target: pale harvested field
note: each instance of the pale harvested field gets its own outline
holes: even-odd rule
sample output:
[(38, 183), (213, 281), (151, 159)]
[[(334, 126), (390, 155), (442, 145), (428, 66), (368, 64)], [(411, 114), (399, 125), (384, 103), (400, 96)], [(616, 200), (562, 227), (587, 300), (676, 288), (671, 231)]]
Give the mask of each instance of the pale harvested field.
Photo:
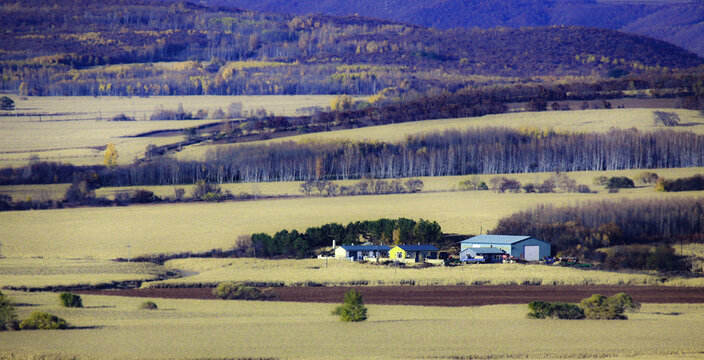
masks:
[[(201, 109), (212, 112), (218, 109), (227, 110), (227, 106), (234, 102), (241, 102), (244, 110), (264, 109), (277, 114), (294, 115), (299, 108), (313, 106), (327, 107), (334, 96), (323, 95), (319, 96), (169, 96), (142, 98), (138, 97), (28, 97), (9, 96), (16, 102), (16, 110), (12, 112), (1, 112), (1, 114), (20, 114), (24, 116), (0, 116), (0, 166), (17, 166), (26, 164), (30, 156), (37, 155), (41, 160), (67, 162), (79, 165), (102, 164), (102, 151), (95, 148), (114, 142), (121, 156), (118, 162), (122, 164), (130, 163), (137, 157), (142, 157), (147, 144), (164, 145), (182, 140), (183, 136), (165, 137), (129, 138), (125, 137), (156, 130), (179, 129), (210, 123), (216, 120), (182, 121), (146, 121), (158, 107), (174, 111), (181, 103), (185, 111), (194, 113)], [(104, 121), (122, 113), (134, 118), (139, 121), (127, 122)]]
[(651, 188), (636, 188), (613, 194), (606, 193), (590, 194), (563, 193), (555, 194), (497, 194), (490, 191), (448, 192), (324, 198), (300, 198), (234, 202), (137, 205), (127, 207), (85, 208), (0, 213), (0, 227), (5, 229), (0, 238), (2, 256), (10, 257), (85, 258), (108, 259), (126, 256), (126, 245), (132, 245), (132, 255), (142, 254), (187, 251), (200, 251), (216, 248), (230, 248), (238, 235), (260, 232), (272, 233), (284, 229), (305, 231), (307, 227), (336, 222), (346, 224), (350, 221), (405, 217), (415, 219), (423, 218), (437, 221), (446, 233), (476, 234), (493, 228), (499, 219), (516, 211), (535, 207), (540, 204), (575, 205), (588, 200), (653, 198), (651, 199), (702, 197), (704, 192), (658, 193)]
[(640, 312), (630, 314), (627, 321), (561, 320), (533, 320), (526, 317), (526, 305), (505, 305), (449, 308), (433, 307), (369, 305), (369, 321), (361, 323), (342, 323), (330, 313), (335, 304), (155, 299), (160, 310), (150, 311), (136, 310), (144, 299), (101, 296), (83, 296), (85, 309), (69, 309), (57, 307), (57, 294), (8, 292), (17, 302), (33, 305), (18, 307), (21, 319), (36, 310), (48, 311), (64, 318), (77, 328), (63, 331), (24, 331), (3, 333), (0, 352), (12, 359), (28, 359), (37, 354), (73, 355), (81, 358), (124, 359), (243, 358), (331, 359), (407, 359), (430, 358), (438, 359), (465, 358), (483, 359), (496, 358), (567, 359), (593, 357), (612, 359), (700, 359), (704, 351), (701, 335), (704, 330), (704, 306), (680, 304), (644, 304)]
[[(641, 131), (651, 131), (669, 129), (677, 131), (689, 131), (704, 135), (704, 117), (699, 111), (679, 109), (639, 109), (612, 109), (508, 113), (466, 118), (431, 120), (412, 122), (308, 134), (291, 137), (273, 139), (267, 141), (313, 141), (348, 140), (359, 141), (363, 140), (397, 142), (404, 141), (409, 135), (417, 135), (434, 131), (457, 130), (491, 127), (503, 127), (515, 129), (530, 128), (581, 133), (606, 132), (612, 128), (621, 129), (635, 128)], [(677, 113), (683, 126), (667, 128), (654, 122), (654, 110)], [(215, 146), (240, 146), (238, 145), (210, 145), (189, 148), (178, 154), (179, 158), (192, 159), (201, 159), (207, 151)]]
[(169, 261), (164, 265), (168, 268), (183, 270), (196, 275), (183, 278), (145, 283), (142, 287), (177, 286), (191, 286), (195, 285), (214, 286), (221, 282), (233, 281), (238, 282), (275, 284), (281, 283), (287, 286), (298, 286), (313, 283), (325, 285), (347, 285), (354, 284), (381, 285), (395, 285), (412, 284), (424, 286), (435, 285), (470, 285), (474, 284), (495, 285), (643, 285), (704, 286), (704, 279), (685, 279), (672, 277), (665, 282), (661, 282), (662, 276), (646, 274), (623, 273), (603, 271), (592, 271), (556, 266), (512, 264), (488, 264), (451, 267), (437, 267), (418, 269), (355, 263), (344, 260), (329, 259), (287, 260), (269, 260), (245, 258), (246, 259), (178, 259)]
[(18, 287), (39, 288), (55, 286), (70, 286), (85, 285), (98, 286), (115, 282), (155, 280), (166, 272), (162, 267), (149, 263), (121, 263), (103, 260), (53, 259), (42, 259), (38, 258), (24, 259), (0, 258), (0, 287)]
[[(631, 178), (645, 171), (654, 172), (660, 176), (669, 179), (688, 177), (698, 174), (704, 174), (704, 167), (682, 168), (634, 170), (567, 172), (565, 173), (579, 184), (588, 185), (592, 191), (599, 192), (609, 191), (603, 186), (593, 185), (593, 179), (598, 176), (625, 176)], [(221, 189), (236, 195), (244, 193), (256, 196), (266, 196), (270, 197), (285, 196), (301, 196), (301, 182), (266, 182), (262, 183), (230, 183), (220, 184)], [(70, 184), (54, 184), (52, 185), (26, 185), (0, 186), (0, 194), (11, 196), (15, 201), (24, 200), (29, 197), (35, 200), (61, 200)], [(192, 193), (193, 185), (171, 185), (167, 186), (146, 186), (98, 188), (95, 192), (98, 197), (114, 198), (115, 194), (121, 192), (132, 192), (142, 188), (153, 192), (158, 196), (164, 198), (173, 197), (175, 188), (184, 188), (188, 197)], [(460, 182), (471, 178), (475, 175), (465, 175), (461, 176), (433, 177), (420, 177), (424, 184), (423, 192), (460, 191)], [(523, 184), (531, 183), (538, 184), (555, 173), (547, 172), (545, 173), (494, 174), (477, 175), (480, 180), (484, 181), (488, 184), (490, 179), (497, 176), (504, 176), (518, 180)], [(339, 184), (347, 186), (358, 182), (358, 180), (351, 180), (347, 181), (334, 181)], [(652, 189), (653, 185), (637, 184), (636, 187)], [(313, 196), (317, 195), (317, 191), (313, 191)]]

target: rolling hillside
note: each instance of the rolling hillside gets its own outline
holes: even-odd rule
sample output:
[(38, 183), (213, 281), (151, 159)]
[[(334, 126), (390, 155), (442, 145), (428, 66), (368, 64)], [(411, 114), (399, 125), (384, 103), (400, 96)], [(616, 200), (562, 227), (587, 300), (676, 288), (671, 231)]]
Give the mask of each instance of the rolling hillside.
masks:
[(0, 67), (3, 73), (2, 90), (27, 95), (143, 95), (326, 94), (335, 93), (372, 94), (388, 87), (405, 87), (424, 92), (434, 88), (453, 91), (463, 87), (497, 84), (496, 78), (476, 80), (475, 75), (513, 77), (505, 82), (515, 82), (515, 77), (554, 76), (605, 76), (614, 70), (638, 74), (649, 70), (684, 69), (704, 64), (704, 59), (679, 47), (651, 38), (610, 30), (572, 26), (442, 30), (358, 17), (309, 16), (303, 17), (245, 11), (235, 8), (141, 0), (73, 1), (26, 1), (20, 7), (8, 2), (0, 10), (6, 30), (0, 41)]
[(355, 15), (377, 17), (442, 29), (478, 27), (482, 28), (569, 25), (595, 27), (618, 30), (654, 37), (683, 47), (704, 56), (704, 6), (701, 2), (684, 0), (641, 1), (547, 0), (539, 1), (513, 0), (500, 2), (484, 0), (430, 0), (398, 1), (394, 0), (378, 1), (305, 0), (293, 1), (271, 0), (210, 0), (209, 3), (226, 4), (259, 11), (304, 14)]

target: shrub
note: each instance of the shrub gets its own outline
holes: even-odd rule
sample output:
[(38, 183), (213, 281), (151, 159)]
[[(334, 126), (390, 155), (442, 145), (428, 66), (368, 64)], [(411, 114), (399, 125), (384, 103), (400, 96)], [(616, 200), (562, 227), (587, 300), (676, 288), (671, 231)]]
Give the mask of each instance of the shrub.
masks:
[(26, 319), (20, 323), (19, 327), (24, 330), (39, 329), (66, 329), (68, 326), (66, 321), (54, 315), (43, 312), (37, 311), (32, 313), (28, 319)]
[(230, 300), (270, 300), (275, 298), (275, 293), (270, 289), (266, 289), (263, 291), (257, 288), (243, 285), (245, 284), (229, 282), (227, 283), (220, 283), (213, 291), (213, 295), (221, 299)]
[(696, 175), (687, 178), (683, 178), (672, 180), (658, 179), (656, 185), (656, 190), (661, 191), (671, 192), (682, 191), (697, 191), (704, 190), (704, 176), (700, 175)]
[(367, 320), (367, 309), (364, 305), (361, 293), (352, 288), (344, 295), (344, 303), (333, 310), (332, 314), (340, 316), (341, 321), (346, 322), (357, 322)]
[(69, 293), (62, 293), (59, 297), (62, 306), (66, 307), (79, 308), (83, 308), (81, 296), (73, 294)]
[(157, 304), (155, 302), (151, 301), (145, 301), (140, 305), (140, 309), (147, 310), (157, 310), (158, 308)]
[(126, 115), (123, 113), (116, 115), (110, 120), (113, 121), (134, 121), (135, 119)]
[(3, 110), (14, 110), (15, 108), (15, 102), (11, 99), (8, 97), (4, 96), (0, 98), (0, 109)]
[(634, 188), (635, 186), (633, 180), (630, 179), (626, 177), (610, 177), (606, 183), (606, 188), (610, 189), (623, 188)]
[(18, 324), (16, 312), (14, 307), (10, 299), (6, 296), (0, 292), (0, 331), (7, 330), (18, 330)]
[(592, 192), (588, 185), (580, 184), (577, 188), (577, 192), (582, 193), (590, 193)]
[(583, 310), (587, 319), (627, 319), (627, 316), (623, 313), (628, 310), (635, 311), (640, 308), (640, 304), (634, 302), (631, 296), (625, 293), (620, 293), (607, 298), (605, 295), (595, 294), (588, 298), (584, 299), (580, 302), (580, 306)]
[(542, 319), (547, 318), (570, 319), (583, 319), (585, 316), (583, 310), (578, 305), (574, 304), (558, 302), (552, 303), (540, 301), (534, 301), (528, 304), (530, 311), (528, 316), (532, 318), (538, 318)]
[(630, 311), (634, 312), (640, 310), (641, 304), (634, 301), (632, 297), (625, 293), (619, 293), (610, 297), (609, 300), (611, 304), (618, 312), (622, 313), (626, 311)]
[(605, 176), (598, 176), (593, 178), (593, 184), (596, 185), (606, 185), (609, 179)]
[(657, 174), (653, 172), (649, 172), (645, 171), (647, 172), (642, 172), (634, 176), (634, 181), (644, 184), (650, 184), (655, 183), (658, 179), (659, 178)]
[(131, 196), (130, 201), (133, 203), (148, 203), (155, 202), (161, 200), (158, 196), (156, 196), (152, 191), (141, 189), (137, 189)]

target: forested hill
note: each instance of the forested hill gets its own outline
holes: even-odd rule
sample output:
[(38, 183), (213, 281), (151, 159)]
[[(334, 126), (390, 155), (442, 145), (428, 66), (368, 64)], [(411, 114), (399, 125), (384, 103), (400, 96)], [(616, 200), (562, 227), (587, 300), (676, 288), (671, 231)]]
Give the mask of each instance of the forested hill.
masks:
[(481, 27), (479, 28), (507, 27), (518, 28), (528, 26), (574, 25), (619, 30), (654, 37), (683, 47), (704, 56), (704, 5), (703, 1), (676, 0), (636, 1), (552, 0), (400, 0), (386, 0), (382, 1), (362, 0), (353, 1), (341, 0), (207, 0), (208, 3), (227, 4), (258, 11), (304, 14), (358, 15), (389, 19), (442, 29)]
[[(454, 79), (466, 85), (468, 80), (460, 77), (470, 74), (511, 76), (520, 77), (606, 74), (614, 70), (636, 73), (643, 71), (694, 67), (704, 63), (702, 58), (666, 42), (610, 30), (569, 26), (510, 29), (457, 29), (444, 31), (358, 17), (306, 16), (301, 17), (245, 11), (234, 8), (140, 0), (31, 0), (19, 2), (4, 0), (0, 9), (4, 32), (0, 39), (0, 63), (3, 75), (2, 90), (30, 93), (43, 94), (97, 94), (99, 86), (115, 81), (165, 78), (168, 71), (189, 72), (186, 82), (196, 84), (180, 92), (143, 90), (152, 94), (199, 93), (227, 94), (258, 93), (375, 92), (387, 86), (396, 86), (401, 78), (425, 78), (430, 85), (448, 88), (445, 82)], [(278, 84), (264, 90), (228, 83), (253, 65), (230, 64), (242, 60), (267, 62), (255, 73), (269, 77)], [(102, 71), (94, 66), (109, 64), (170, 62), (197, 61), (180, 67), (124, 68)], [(320, 79), (310, 88), (298, 86), (303, 77)], [(375, 66), (375, 74), (368, 68), (340, 68), (341, 65), (360, 65)], [(361, 79), (369, 84), (370, 89), (363, 89), (353, 83)]]

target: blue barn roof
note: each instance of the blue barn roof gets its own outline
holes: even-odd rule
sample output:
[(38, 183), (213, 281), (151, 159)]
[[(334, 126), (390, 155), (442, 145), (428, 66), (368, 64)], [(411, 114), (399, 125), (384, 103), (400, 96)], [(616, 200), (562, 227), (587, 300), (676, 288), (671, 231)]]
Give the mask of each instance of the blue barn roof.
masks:
[(387, 251), (391, 249), (389, 246), (383, 245), (344, 245), (340, 247), (347, 251)]
[(527, 239), (531, 239), (531, 236), (527, 236), (503, 235), (489, 235), (483, 234), (461, 241), (461, 243), (475, 243), (492, 244), (509, 245), (514, 244)]
[(407, 251), (438, 251), (440, 250), (436, 247), (432, 245), (398, 245), (402, 250)]

